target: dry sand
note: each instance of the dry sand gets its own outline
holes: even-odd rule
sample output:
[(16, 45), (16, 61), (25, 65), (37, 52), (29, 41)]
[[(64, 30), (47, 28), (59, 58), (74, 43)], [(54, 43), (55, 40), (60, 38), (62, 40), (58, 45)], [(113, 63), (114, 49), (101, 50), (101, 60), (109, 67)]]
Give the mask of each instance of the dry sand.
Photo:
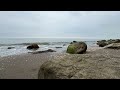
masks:
[[(52, 53), (42, 53), (40, 54), (27, 54), (17, 55), (5, 57), (0, 58), (0, 79), (37, 79), (38, 77), (38, 72), (40, 67), (45, 61), (50, 60), (56, 56), (59, 58), (60, 57), (66, 54)], [(116, 50), (104, 49), (96, 47), (92, 48), (90, 48), (88, 49), (86, 54), (83, 55), (89, 55), (91, 57), (98, 57), (92, 61), (95, 61), (96, 59), (97, 63), (100, 62), (98, 65), (109, 65), (109, 64), (111, 65), (119, 71), (120, 69), (120, 50)], [(120, 73), (118, 73), (116, 74), (120, 74)], [(102, 56), (102, 61), (101, 59)], [(100, 60), (99, 58), (100, 56)]]

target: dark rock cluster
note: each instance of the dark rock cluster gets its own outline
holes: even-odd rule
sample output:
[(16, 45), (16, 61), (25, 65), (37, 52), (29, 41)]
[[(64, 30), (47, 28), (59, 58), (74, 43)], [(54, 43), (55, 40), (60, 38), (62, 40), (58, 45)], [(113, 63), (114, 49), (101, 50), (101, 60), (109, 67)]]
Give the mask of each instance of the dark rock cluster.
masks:
[(107, 40), (103, 40), (97, 41), (97, 45), (99, 45), (99, 47), (103, 47), (113, 43), (120, 43), (120, 39), (111, 39)]

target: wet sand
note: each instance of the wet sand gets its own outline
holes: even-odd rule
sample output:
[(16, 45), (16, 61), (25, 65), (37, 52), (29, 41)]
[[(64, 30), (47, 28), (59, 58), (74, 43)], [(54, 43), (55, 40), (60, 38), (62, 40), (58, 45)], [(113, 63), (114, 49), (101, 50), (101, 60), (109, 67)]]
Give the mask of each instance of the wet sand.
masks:
[[(0, 60), (0, 79), (37, 79), (38, 77), (38, 72), (41, 65), (48, 60), (52, 60), (52, 58), (56, 57), (60, 58), (59, 57), (66, 55), (63, 53), (50, 53), (52, 52), (48, 53), (34, 54), (24, 54), (11, 56), (5, 57), (1, 57)], [(89, 55), (91, 57), (95, 57), (97, 56), (96, 60), (100, 61), (101, 64), (104, 63), (104, 62), (106, 58), (109, 60), (106, 60), (108, 64), (107, 65), (111, 63), (112, 64), (117, 65), (117, 67), (120, 66), (120, 50), (115, 50), (105, 49), (94, 47), (95, 48), (90, 48), (88, 49), (86, 54), (83, 55)], [(103, 60), (99, 60), (99, 57), (103, 57), (104, 58)]]
[(52, 57), (52, 55), (48, 53), (46, 54), (47, 53), (44, 53), (40, 54), (28, 54), (22, 55), (24, 54), (20, 55), (17, 55), (11, 56), (0, 58), (0, 79), (37, 79), (37, 74), (41, 64), (48, 60), (49, 60), (50, 57)]

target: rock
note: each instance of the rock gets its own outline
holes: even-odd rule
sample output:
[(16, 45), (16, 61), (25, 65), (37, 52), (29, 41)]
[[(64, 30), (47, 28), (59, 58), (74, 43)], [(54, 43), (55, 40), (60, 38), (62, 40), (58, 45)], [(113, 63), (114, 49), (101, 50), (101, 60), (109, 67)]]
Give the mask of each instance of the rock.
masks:
[(119, 67), (118, 67), (120, 63), (119, 62), (120, 59), (119, 58), (118, 59), (119, 55), (118, 56), (114, 56), (114, 60), (113, 58), (108, 58), (108, 56), (106, 55), (104, 55), (104, 51), (103, 50), (102, 55), (96, 55), (98, 54), (90, 55), (82, 55), (84, 54), (80, 55), (76, 54), (70, 55), (71, 54), (65, 55), (63, 55), (52, 58), (46, 62), (45, 62), (41, 65), (39, 70), (38, 73), (38, 79), (119, 79), (120, 77)]
[(114, 43), (120, 43), (120, 39), (116, 39)]
[(76, 43), (78, 41), (73, 41), (73, 43)]
[(12, 49), (16, 47), (8, 47), (8, 49)]
[(63, 46), (66, 46), (66, 44), (63, 44)]
[(106, 44), (108, 43), (102, 42), (100, 44), (99, 42), (99, 47), (103, 47), (109, 44)]
[(12, 49), (16, 47), (8, 47), (8, 49)]
[(113, 43), (111, 44), (106, 46), (105, 48), (108, 49), (106, 48), (111, 49), (120, 49), (120, 43)]
[(40, 68), (39, 72), (38, 73), (38, 79), (68, 79), (72, 77), (77, 71), (77, 68), (75, 68), (71, 65), (74, 65), (73, 61), (69, 61), (69, 62), (66, 60), (53, 60), (55, 61), (51, 60), (53, 61), (48, 61), (43, 64)]
[(26, 48), (28, 49), (38, 49), (40, 47), (36, 44), (31, 44), (31, 45)]
[(107, 42), (106, 40), (100, 40), (102, 41), (97, 41), (97, 45), (99, 45), (99, 47), (103, 47), (109, 44)]
[(57, 52), (55, 50), (49, 49), (48, 48), (47, 52)]
[(63, 48), (61, 47), (54, 47), (57, 48)]
[(74, 41), (69, 44), (77, 43), (77, 41)]
[(97, 45), (99, 45), (99, 47), (103, 47), (113, 43), (120, 43), (120, 39), (111, 39), (107, 40), (103, 40), (97, 41)]
[(47, 49), (49, 50), (42, 51), (30, 52), (27, 53), (37, 54), (42, 53), (53, 52), (57, 52), (51, 49)]
[(74, 54), (82, 54), (86, 52), (87, 48), (87, 47), (86, 43), (82, 42), (78, 42), (76, 43), (70, 44), (67, 49), (67, 53)]
[(113, 39), (111, 39), (107, 41), (108, 44), (117, 43), (120, 41), (116, 39), (117, 40)]

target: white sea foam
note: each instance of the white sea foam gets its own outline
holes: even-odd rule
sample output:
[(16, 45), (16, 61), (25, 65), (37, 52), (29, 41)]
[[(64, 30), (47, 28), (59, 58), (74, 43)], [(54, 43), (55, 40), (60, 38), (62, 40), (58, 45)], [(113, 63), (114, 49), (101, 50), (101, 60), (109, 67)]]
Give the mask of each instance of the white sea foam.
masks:
[[(32, 51), (27, 49), (26, 49), (29, 43), (33, 43), (38, 42), (38, 43), (43, 43), (42, 45), (40, 44), (39, 45), (40, 48), (36, 51), (41, 51), (45, 50), (52, 49), (58, 52), (65, 52), (67, 49), (67, 47), (71, 41), (72, 43), (72, 41), (76, 39), (71, 40), (73, 39), (69, 40), (71, 39), (66, 40), (68, 39), (61, 39), (63, 40), (57, 39), (45, 39), (41, 40), (43, 39), (40, 39), (36, 38), (38, 39), (33, 38), (33, 39), (28, 38), (26, 39), (0, 39), (0, 57), (2, 57), (12, 55), (16, 55), (16, 54), (18, 55), (24, 53), (28, 53), (26, 52)], [(94, 47), (96, 42), (94, 41), (90, 41), (86, 42), (88, 44), (86, 45), (93, 46), (94, 44)], [(8, 47), (16, 47), (12, 49), (8, 49)], [(45, 42), (50, 43), (48, 44), (44, 43)], [(55, 48), (57, 47), (63, 47), (61, 48)], [(67, 44), (64, 46), (62, 45)], [(81, 40), (76, 40), (79, 41)], [(28, 44), (25, 44), (26, 43)]]

